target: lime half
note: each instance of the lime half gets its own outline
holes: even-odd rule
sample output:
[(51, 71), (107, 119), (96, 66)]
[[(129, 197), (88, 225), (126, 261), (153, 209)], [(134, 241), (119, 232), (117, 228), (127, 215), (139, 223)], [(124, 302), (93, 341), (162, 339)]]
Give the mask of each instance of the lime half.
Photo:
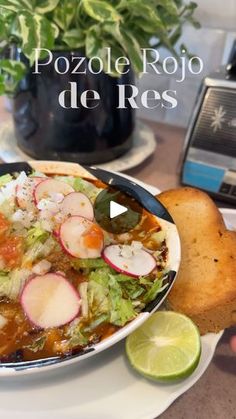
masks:
[(178, 313), (167, 311), (160, 311), (151, 316), (146, 322), (129, 336), (126, 341), (126, 353), (131, 364), (138, 372), (147, 377), (159, 381), (169, 381), (181, 379), (190, 375), (195, 369), (199, 363), (201, 351), (201, 342), (199, 332), (194, 323), (186, 316)]

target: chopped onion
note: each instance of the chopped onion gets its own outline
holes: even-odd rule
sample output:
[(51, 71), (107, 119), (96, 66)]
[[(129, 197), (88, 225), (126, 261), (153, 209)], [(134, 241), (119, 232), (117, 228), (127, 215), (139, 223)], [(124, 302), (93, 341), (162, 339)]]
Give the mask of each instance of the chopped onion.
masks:
[(87, 296), (88, 282), (84, 282), (80, 284), (78, 288), (81, 299), (81, 307), (82, 317), (88, 317), (88, 298)]
[(11, 220), (14, 222), (19, 223), (25, 228), (30, 228), (34, 220), (34, 214), (33, 212), (29, 212), (19, 209), (12, 215)]
[(138, 241), (132, 241), (131, 246), (135, 252), (135, 250), (139, 250), (143, 248), (143, 246), (142, 242)]
[(43, 275), (49, 272), (51, 268), (51, 263), (48, 261), (44, 259), (43, 259), (35, 265), (34, 266), (32, 269), (32, 272), (38, 275)]
[(0, 195), (0, 205), (6, 200), (15, 196), (16, 187), (17, 185), (21, 185), (28, 179), (26, 174), (25, 172), (21, 172), (17, 179), (11, 181), (1, 188)]
[(52, 201), (48, 199), (41, 199), (37, 205), (37, 208), (40, 210), (45, 210), (49, 211), (53, 213), (57, 213), (59, 210), (59, 206), (57, 202)]
[(8, 322), (8, 321), (4, 316), (0, 314), (0, 329), (2, 329)]

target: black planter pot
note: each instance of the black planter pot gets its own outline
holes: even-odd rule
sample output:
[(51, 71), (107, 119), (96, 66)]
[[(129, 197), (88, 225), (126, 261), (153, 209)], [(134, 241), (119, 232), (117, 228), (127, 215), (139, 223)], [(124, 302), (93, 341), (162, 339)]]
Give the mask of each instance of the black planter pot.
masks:
[[(54, 68), (54, 62), (57, 57), (64, 56), (71, 62), (71, 55), (82, 56), (80, 52), (53, 52), (53, 60), (51, 64), (40, 67), (41, 74), (33, 74), (33, 69), (29, 70), (27, 76), (20, 83), (13, 102), (13, 115), (16, 135), (19, 147), (30, 156), (37, 159), (45, 159), (74, 161), (84, 164), (102, 163), (113, 159), (128, 151), (132, 146), (132, 134), (134, 127), (134, 111), (127, 102), (127, 109), (117, 109), (119, 97), (117, 84), (133, 84), (133, 74), (131, 70), (120, 78), (114, 78), (104, 73), (98, 74), (93, 74), (87, 70), (87, 60), (83, 68), (88, 74), (71, 74), (72, 67), (66, 74), (58, 74)], [(84, 90), (96, 90), (101, 97), (97, 107), (93, 109), (87, 109), (78, 102), (79, 109), (66, 109), (60, 106), (58, 99), (60, 92), (70, 89), (70, 82), (76, 82), (77, 95), (79, 99)], [(65, 62), (61, 60), (60, 72), (64, 71)]]

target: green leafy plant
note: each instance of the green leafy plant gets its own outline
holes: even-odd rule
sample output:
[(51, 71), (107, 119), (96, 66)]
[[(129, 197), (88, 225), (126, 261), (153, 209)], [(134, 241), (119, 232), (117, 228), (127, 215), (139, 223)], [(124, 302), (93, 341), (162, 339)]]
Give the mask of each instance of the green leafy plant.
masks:
[[(131, 61), (134, 71), (138, 74), (142, 68), (141, 54), (140, 49), (149, 47), (154, 36), (157, 41), (155, 47), (163, 46), (169, 49), (173, 54), (178, 55), (174, 47), (181, 35), (183, 24), (187, 21), (197, 27), (198, 23), (193, 17), (196, 4), (192, 2), (186, 5), (183, 0), (0, 0), (0, 47), (3, 52), (12, 45), (19, 47), (29, 61), (30, 66), (34, 63), (35, 53), (34, 48), (46, 48), (52, 50), (82, 50), (88, 58), (95, 56), (104, 59), (105, 47), (112, 47), (112, 61), (123, 55), (127, 56)], [(0, 62), (0, 94), (13, 92), (26, 70), (26, 66), (21, 62), (4, 58)]]

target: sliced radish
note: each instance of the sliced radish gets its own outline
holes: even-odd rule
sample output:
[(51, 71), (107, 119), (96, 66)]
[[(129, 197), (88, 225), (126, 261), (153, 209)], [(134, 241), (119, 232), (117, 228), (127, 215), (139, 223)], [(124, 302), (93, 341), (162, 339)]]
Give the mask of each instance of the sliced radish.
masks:
[(68, 280), (62, 275), (58, 273), (49, 273), (41, 276), (36, 276), (29, 280), (23, 289), (21, 296), (21, 304), (26, 315), (32, 323), (41, 328), (45, 329), (64, 325), (70, 322), (79, 315), (81, 300), (79, 294)]
[(68, 194), (64, 199), (61, 204), (61, 210), (63, 214), (73, 216), (81, 216), (88, 219), (92, 221), (94, 217), (93, 205), (92, 204), (89, 199), (85, 194), (78, 192), (75, 192)]
[(52, 233), (54, 236), (54, 237), (58, 239), (59, 238), (59, 234), (60, 230), (59, 228), (55, 229), (54, 229)]
[(53, 194), (58, 193), (63, 194), (61, 195), (65, 196), (75, 191), (74, 190), (69, 184), (51, 178), (47, 178), (47, 179), (41, 182), (35, 187), (33, 192), (34, 198), (35, 203), (38, 204), (42, 199), (46, 199), (51, 197)]
[(59, 236), (62, 247), (68, 254), (74, 257), (83, 259), (88, 258), (96, 258), (100, 257), (104, 244), (104, 240), (103, 233), (100, 227), (94, 223), (87, 219), (79, 216), (72, 216), (63, 223), (60, 228)]
[(16, 202), (18, 206), (22, 209), (25, 209), (29, 207), (29, 204), (33, 204), (33, 191), (36, 186), (37, 185), (45, 179), (46, 178), (38, 177), (30, 177), (32, 178), (27, 178), (25, 182), (21, 185), (17, 185), (16, 188)]
[(103, 259), (115, 270), (133, 277), (145, 276), (149, 274), (154, 270), (156, 266), (156, 262), (153, 256), (143, 249), (134, 249), (130, 245), (130, 252), (127, 245), (110, 245), (105, 248), (102, 255)]

